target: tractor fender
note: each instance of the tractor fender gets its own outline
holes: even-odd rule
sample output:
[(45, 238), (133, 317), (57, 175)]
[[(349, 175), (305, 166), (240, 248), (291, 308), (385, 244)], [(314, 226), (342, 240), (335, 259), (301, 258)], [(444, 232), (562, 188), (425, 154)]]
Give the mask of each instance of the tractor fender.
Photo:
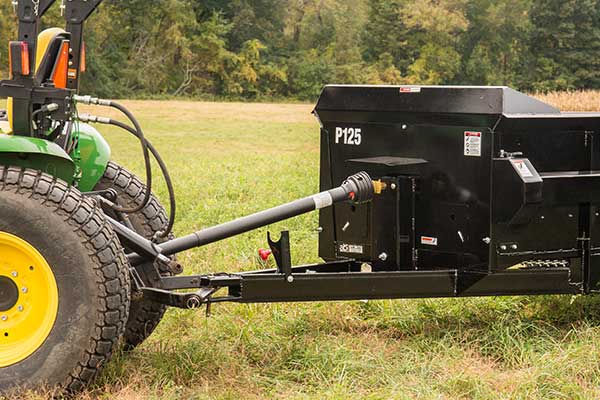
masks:
[(111, 157), (111, 151), (110, 147), (104, 138), (95, 128), (90, 125), (82, 123), (79, 123), (75, 126), (79, 136), (79, 146), (78, 146), (80, 162), (81, 176), (78, 187), (83, 192), (87, 192), (92, 191), (105, 172)]
[(7, 166), (14, 166), (33, 169), (45, 172), (53, 176), (61, 179), (70, 184), (74, 183), (74, 177), (76, 168), (74, 162), (71, 158), (61, 147), (54, 143), (46, 140), (28, 137), (0, 134), (0, 165)]

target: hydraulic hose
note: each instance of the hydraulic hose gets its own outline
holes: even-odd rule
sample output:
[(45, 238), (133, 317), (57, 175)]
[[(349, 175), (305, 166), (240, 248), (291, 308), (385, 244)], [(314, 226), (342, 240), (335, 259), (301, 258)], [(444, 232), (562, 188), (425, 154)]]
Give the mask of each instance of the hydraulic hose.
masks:
[[(176, 198), (173, 184), (167, 167), (165, 163), (156, 148), (152, 144), (151, 142), (144, 138), (147, 146), (159, 166), (167, 187), (169, 198), (169, 219), (167, 224), (161, 231), (156, 233), (155, 237), (162, 238), (167, 237), (172, 230), (174, 225), (176, 214)], [(138, 132), (130, 126), (119, 121), (108, 118), (93, 116), (84, 114), (79, 116), (79, 119), (83, 122), (97, 123), (111, 125), (118, 127), (130, 133), (139, 139)]]
[(97, 105), (115, 108), (125, 115), (131, 122), (135, 128), (136, 134), (140, 141), (144, 159), (146, 179), (146, 189), (143, 200), (139, 205), (133, 208), (129, 209), (116, 205), (114, 206), (115, 211), (129, 214), (141, 211), (148, 203), (151, 197), (152, 185), (152, 172), (151, 163), (147, 140), (146, 140), (142, 129), (137, 120), (130, 111), (120, 104), (110, 100), (104, 100), (87, 96), (73, 95), (73, 101), (89, 105)]
[(114, 108), (122, 112), (133, 124), (137, 133), (136, 135), (139, 139), (142, 146), (146, 175), (146, 189), (143, 200), (138, 206), (131, 209), (124, 208), (119, 206), (114, 207), (116, 211), (126, 213), (135, 213), (143, 210), (150, 200), (152, 189), (152, 172), (151, 163), (148, 146), (148, 142), (145, 138), (143, 131), (136, 118), (123, 106), (118, 103), (110, 101), (110, 107)]
[[(167, 167), (159, 153), (154, 146), (150, 142), (146, 140), (147, 145), (150, 152), (154, 157), (160, 169), (166, 184), (169, 198), (169, 219), (167, 225), (159, 232), (155, 235), (160, 238), (166, 238), (172, 230), (175, 222), (176, 210), (176, 199), (173, 184)], [(138, 137), (136, 130), (129, 126), (119, 121), (109, 119), (108, 124), (118, 127), (129, 132), (135, 136)]]

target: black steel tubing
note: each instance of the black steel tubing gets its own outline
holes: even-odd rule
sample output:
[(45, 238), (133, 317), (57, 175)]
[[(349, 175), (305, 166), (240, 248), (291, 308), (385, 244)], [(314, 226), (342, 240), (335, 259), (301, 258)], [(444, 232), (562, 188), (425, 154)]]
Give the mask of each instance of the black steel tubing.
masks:
[[(368, 201), (372, 197), (373, 191), (370, 177), (364, 172), (351, 177), (341, 186), (319, 194), (295, 201), (263, 211), (229, 222), (202, 230), (186, 236), (166, 242), (160, 245), (163, 254), (169, 255), (181, 252), (196, 247), (205, 245), (250, 231), (260, 227), (287, 219), (346, 200), (352, 200), (357, 196), (367, 196), (361, 201)], [(368, 186), (360, 186), (357, 182), (368, 182)]]
[[(371, 200), (374, 194), (373, 184), (369, 175), (363, 171), (350, 177), (340, 187), (263, 211), (229, 222), (202, 230), (186, 236), (162, 243), (154, 247), (163, 255), (172, 255), (193, 248), (209, 244), (253, 230), (257, 228), (297, 216), (315, 210), (331, 206), (333, 204), (349, 200), (359, 203)], [(131, 255), (128, 260), (135, 265), (146, 260), (138, 255)], [(121, 231), (125, 230), (120, 226)]]

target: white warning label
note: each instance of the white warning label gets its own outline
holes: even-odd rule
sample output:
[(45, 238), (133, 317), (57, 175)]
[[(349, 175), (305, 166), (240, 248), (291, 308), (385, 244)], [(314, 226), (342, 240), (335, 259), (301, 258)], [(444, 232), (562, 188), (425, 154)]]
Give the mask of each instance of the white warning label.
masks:
[(534, 176), (530, 169), (528, 167), (524, 160), (511, 160), (512, 163), (522, 178), (529, 178)]
[(466, 156), (481, 157), (481, 153), (482, 133), (478, 132), (464, 131), (464, 155)]
[(315, 204), (315, 207), (317, 210), (331, 206), (333, 204), (333, 200), (331, 196), (328, 192), (324, 192), (313, 196), (312, 197)]
[(340, 253), (342, 253), (363, 254), (364, 250), (362, 245), (346, 244), (339, 244), (338, 248)]

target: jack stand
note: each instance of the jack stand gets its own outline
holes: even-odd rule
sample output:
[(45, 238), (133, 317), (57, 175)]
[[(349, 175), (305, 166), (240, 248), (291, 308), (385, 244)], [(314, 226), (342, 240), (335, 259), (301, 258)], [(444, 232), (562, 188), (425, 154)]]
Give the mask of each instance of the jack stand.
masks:
[(284, 274), (286, 280), (290, 283), (292, 283), (294, 279), (292, 275), (290, 245), (289, 231), (282, 231), (279, 241), (275, 242), (271, 239), (271, 235), (269, 231), (267, 235), (269, 246), (276, 261), (278, 274)]

